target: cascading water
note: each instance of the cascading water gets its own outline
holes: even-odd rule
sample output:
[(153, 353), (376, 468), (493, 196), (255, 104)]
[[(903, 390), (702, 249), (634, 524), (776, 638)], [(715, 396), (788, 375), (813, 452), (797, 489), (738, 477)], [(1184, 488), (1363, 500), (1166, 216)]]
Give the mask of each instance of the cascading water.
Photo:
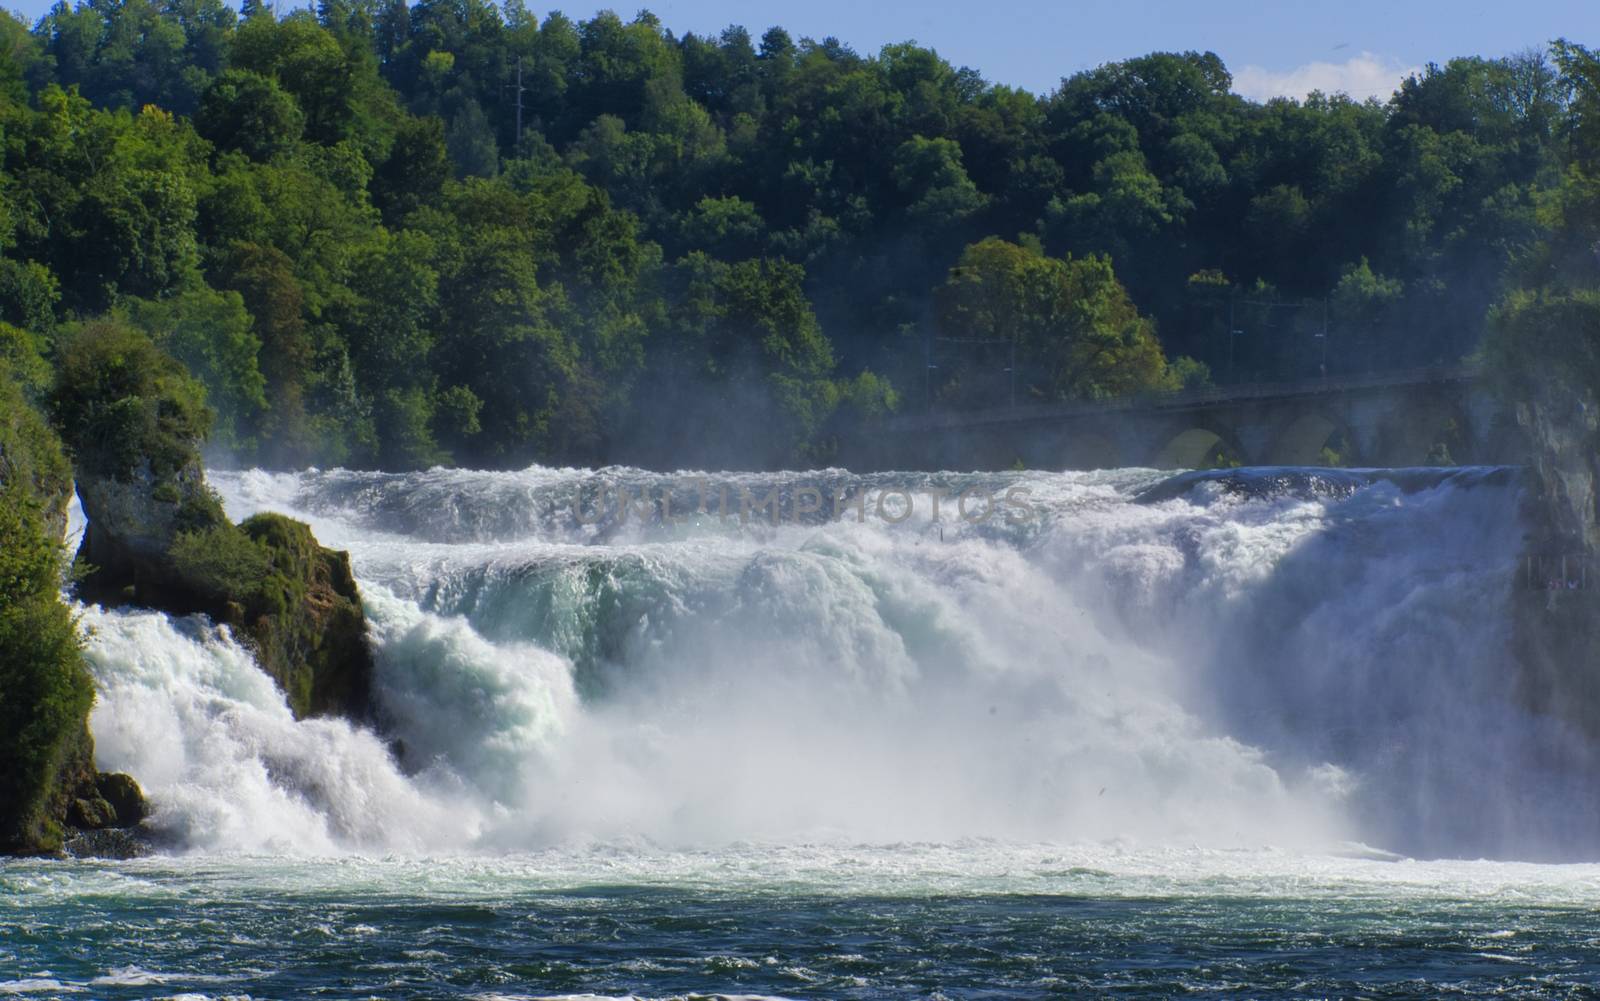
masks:
[[(217, 472), (211, 475), (233, 517), (274, 509), (310, 521), (325, 544), (350, 549), (378, 646), (377, 693), (385, 738), (330, 720), (296, 722), (245, 653), (210, 625), (137, 612), (86, 610), (100, 698), (92, 721), (102, 766), (139, 775), (156, 806), (155, 827), (177, 847), (298, 853), (493, 851), (644, 838), (658, 844), (944, 841), (966, 838), (1321, 849), (1358, 842), (1412, 854), (1571, 857), (1600, 848), (1592, 749), (1582, 736), (1522, 708), (1510, 664), (1510, 593), (1520, 541), (1515, 477), (1503, 469), (1383, 474), (1274, 470), (1174, 479), (1151, 471), (1043, 474), (706, 474), (714, 490), (862, 496), (862, 508), (798, 518), (626, 518), (594, 508), (599, 491), (657, 497), (695, 476), (537, 469), (514, 473)], [(999, 497), (1020, 488), (1029, 517), (963, 521), (954, 498), (977, 487)], [(929, 496), (946, 491), (940, 521), (932, 521)]]

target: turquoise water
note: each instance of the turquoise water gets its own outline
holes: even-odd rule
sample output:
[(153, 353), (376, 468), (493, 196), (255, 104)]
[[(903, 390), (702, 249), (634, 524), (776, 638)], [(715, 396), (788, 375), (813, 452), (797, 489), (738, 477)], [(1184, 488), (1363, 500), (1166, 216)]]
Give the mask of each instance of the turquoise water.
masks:
[(11, 862), (0, 869), (0, 992), (109, 998), (366, 998), (752, 995), (783, 998), (1282, 997), (1593, 997), (1600, 993), (1600, 867), (1308, 857), (1271, 853), (974, 845), (734, 848), (686, 853), (598, 847), (496, 859), (389, 859), (160, 858), (118, 863)]
[[(950, 474), (719, 474), (735, 492), (855, 491), (875, 517), (592, 521), (574, 515), (573, 498), (689, 489), (699, 474), (533, 469), (518, 471), (219, 473), (212, 478), (232, 515), (285, 510), (352, 555), (375, 645), (377, 728), (295, 717), (246, 649), (209, 622), (131, 610), (79, 609), (99, 696), (91, 719), (100, 767), (135, 774), (151, 796), (153, 857), (128, 862), (8, 862), (0, 866), (0, 994), (97, 998), (765, 997), (770, 998), (1297, 997), (1593, 997), (1600, 965), (1600, 754), (1581, 726), (1527, 705), (1514, 668), (1509, 610), (1524, 534), (1514, 470), (1246, 471), (1171, 480), (1161, 472)], [(1030, 520), (962, 521), (948, 499), (968, 491), (1029, 499)], [(919, 497), (916, 517), (875, 516), (893, 492)]]

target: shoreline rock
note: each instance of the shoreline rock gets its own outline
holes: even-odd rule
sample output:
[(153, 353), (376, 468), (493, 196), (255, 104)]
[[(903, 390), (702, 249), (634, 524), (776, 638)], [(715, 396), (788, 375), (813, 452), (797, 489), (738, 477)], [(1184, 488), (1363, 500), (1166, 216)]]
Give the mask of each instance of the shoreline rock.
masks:
[(373, 661), (360, 596), (346, 553), (321, 546), (307, 525), (277, 514), (259, 514), (236, 526), (225, 517), (196, 462), (167, 480), (138, 475), (130, 484), (106, 477), (80, 476), (79, 493), (88, 523), (78, 561), (92, 570), (79, 585), (79, 597), (110, 606), (133, 605), (177, 615), (200, 613), (230, 627), (282, 691), (297, 719), (331, 714), (358, 720), (370, 719)]
[(129, 604), (177, 615), (202, 613), (230, 627), (254, 651), (258, 665), (279, 684), (297, 718), (325, 714), (369, 718), (372, 659), (362, 608), (346, 555), (320, 546), (306, 525), (266, 513), (234, 526), (206, 482), (199, 451), (213, 419), (200, 384), (140, 332), (109, 319), (85, 325), (61, 349), (52, 404), (64, 439), (71, 448), (87, 526), (78, 560), (85, 573), (78, 590), (83, 598), (109, 605)]
[(1600, 571), (1600, 518), (1596, 505), (1600, 498), (1600, 401), (1557, 378), (1542, 386), (1538, 399), (1517, 404), (1518, 423), (1527, 441), (1531, 488), (1522, 516), (1528, 529), (1513, 605), (1513, 653), (1519, 669), (1519, 686), (1528, 707), (1570, 722), (1595, 739), (1600, 739), (1600, 638), (1600, 574), (1591, 574), (1586, 588), (1539, 588), (1543, 575), (1532, 569), (1542, 560), (1559, 564), (1578, 562)]

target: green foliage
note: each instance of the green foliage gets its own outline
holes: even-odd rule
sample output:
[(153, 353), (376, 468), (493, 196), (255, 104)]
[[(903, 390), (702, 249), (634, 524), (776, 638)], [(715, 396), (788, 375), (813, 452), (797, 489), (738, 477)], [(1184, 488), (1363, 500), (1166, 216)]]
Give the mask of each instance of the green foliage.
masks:
[(221, 610), (236, 605), (246, 623), (262, 616), (282, 616), (303, 602), (322, 552), (307, 526), (279, 515), (262, 513), (237, 526), (225, 520), (177, 534), (167, 554), (177, 578), (209, 607)]
[(176, 573), (185, 585), (197, 591), (205, 600), (219, 605), (231, 601), (242, 604), (258, 604), (260, 590), (271, 569), (271, 560), (266, 550), (234, 525), (224, 523), (177, 534), (168, 554)]
[(57, 378), (50, 398), (55, 419), (77, 460), (86, 470), (119, 478), (129, 478), (147, 459), (155, 479), (163, 479), (197, 459), (197, 450), (210, 428), (213, 415), (205, 403), (204, 388), (175, 360), (161, 351), (148, 336), (120, 321), (108, 319), (67, 328), (57, 362)]
[(963, 169), (960, 144), (950, 139), (915, 136), (899, 146), (895, 154), (892, 175), (902, 197), (908, 201), (907, 213), (915, 220), (944, 224), (960, 221), (981, 209), (986, 200)]
[(304, 117), (294, 99), (272, 79), (246, 70), (227, 70), (213, 81), (203, 97), (195, 118), (195, 126), (200, 135), (212, 142), (220, 150), (238, 150), (253, 159), (262, 161), (293, 152), (304, 130)]
[[(945, 336), (967, 341), (1015, 343), (1017, 375), (1029, 395), (1050, 400), (1127, 395), (1173, 385), (1150, 321), (1139, 314), (1105, 258), (1053, 259), (1032, 248), (991, 238), (969, 246), (936, 293), (940, 330)], [(950, 375), (942, 393), (947, 399), (960, 399), (962, 371)]]
[[(935, 336), (1005, 341), (940, 358), (938, 398), (964, 406), (1103, 395), (1249, 379), (1288, 379), (1457, 361), (1479, 347), (1489, 309), (1509, 287), (1571, 283), (1586, 272), (1600, 165), (1600, 62), (1583, 46), (1426, 66), (1383, 104), (1327, 95), (1255, 104), (1234, 94), (1228, 69), (1210, 52), (1153, 53), (1069, 76), (1047, 97), (995, 84), (910, 42), (861, 55), (834, 39), (796, 39), (781, 29), (674, 35), (653, 15), (537, 18), (519, 3), (327, 3), (282, 17), (254, 2), (241, 19), (219, 0), (56, 6), (34, 29), (0, 17), (0, 319), (53, 343), (58, 321), (112, 314), (137, 325), (194, 371), (217, 410), (217, 440), (253, 463), (411, 467), (446, 461), (491, 465), (615, 461), (666, 406), (686, 414), (747, 405), (759, 413), (726, 462), (821, 460), (857, 408), (843, 388), (870, 374), (882, 400), (928, 380), (923, 344)], [(1015, 287), (951, 276), (969, 255), (997, 258), (999, 243), (1026, 251)], [(708, 419), (696, 432), (661, 439), (633, 461), (681, 462), (680, 442), (730, 429)], [(1013, 298), (1020, 328), (979, 316), (994, 295)]]
[(28, 402), (23, 387), (13, 378), (11, 365), (0, 360), (0, 489), (5, 492), (0, 519), (0, 597), (53, 593), (57, 585), (61, 563), (60, 545), (42, 527), (49, 516), (63, 515), (73, 475), (54, 432)]
[(1199, 390), (1212, 388), (1213, 384), (1210, 368), (1206, 364), (1188, 356), (1181, 356), (1168, 363), (1166, 374), (1168, 387), (1174, 390)]
[(738, 196), (708, 197), (702, 199), (689, 211), (682, 216), (680, 241), (688, 249), (703, 251), (717, 258), (745, 258), (758, 255), (764, 243), (766, 226), (756, 207)]
[(219, 292), (201, 285), (162, 301), (130, 300), (127, 306), (128, 321), (149, 335), (159, 348), (186, 366), (189, 372), (208, 388), (208, 401), (217, 411), (212, 440), (231, 449), (251, 449), (268, 404), (260, 364), (261, 343), (252, 330), (253, 322), (238, 292)]
[(45, 330), (53, 326), (55, 319), (55, 307), (60, 298), (59, 282), (49, 268), (35, 261), (0, 260), (0, 317), (30, 329)]
[(62, 832), (51, 823), (47, 811), (58, 776), (81, 740), (93, 698), (93, 684), (82, 661), (76, 626), (67, 607), (53, 593), (13, 597), (0, 604), (0, 735), (0, 801), (0, 845), (27, 850), (58, 849)]
[[(85, 99), (52, 87), (37, 94), (38, 112), (9, 109), (5, 123), (4, 170), (26, 198), (17, 205), (13, 239), (17, 259), (35, 261), (53, 272), (65, 305), (84, 310), (104, 308), (118, 292), (154, 297), (189, 281), (198, 263), (196, 212), (198, 192), (204, 173), (204, 146), (187, 123), (149, 105), (136, 114), (96, 112)], [(31, 289), (21, 320), (33, 323), (45, 318), (56, 291), (49, 277), (35, 273), (11, 278)]]
[(40, 339), (26, 330), (0, 322), (0, 373), (12, 379), (31, 400), (38, 400), (48, 389), (52, 379), (51, 369), (42, 356), (42, 347)]
[(1366, 258), (1362, 258), (1359, 264), (1346, 267), (1329, 297), (1330, 306), (1336, 316), (1349, 326), (1362, 329), (1380, 321), (1384, 310), (1402, 299), (1404, 287), (1401, 282), (1375, 274)]
[(1600, 286), (1583, 289), (1516, 290), (1494, 309), (1490, 336), (1485, 349), (1486, 368), (1501, 384), (1512, 399), (1539, 399), (1555, 385), (1570, 385), (1592, 400), (1600, 397)]
[(0, 847), (34, 851), (58, 848), (61, 834), (48, 816), (58, 779), (80, 748), (94, 689), (81, 659), (76, 625), (59, 595), (64, 558), (54, 518), (63, 515), (72, 477), (58, 442), (10, 374), (10, 365), (0, 360)]
[[(1571, 163), (1534, 197), (1542, 237), (1519, 256), (1514, 271), (1516, 283), (1495, 306), (1489, 317), (1490, 333), (1483, 350), (1483, 364), (1504, 395), (1514, 400), (1543, 402), (1555, 422), (1583, 428), (1582, 415), (1600, 404), (1600, 127), (1600, 56), (1563, 40), (1555, 45), (1555, 57), (1575, 112)], [(1588, 434), (1580, 447), (1592, 451), (1594, 435)]]

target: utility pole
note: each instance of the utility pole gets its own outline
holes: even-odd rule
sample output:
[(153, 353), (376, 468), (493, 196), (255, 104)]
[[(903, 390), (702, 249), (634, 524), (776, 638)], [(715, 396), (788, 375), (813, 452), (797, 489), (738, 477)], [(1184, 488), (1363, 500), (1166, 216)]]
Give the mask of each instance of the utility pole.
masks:
[(523, 83), (523, 57), (519, 55), (517, 59), (517, 66), (516, 81), (514, 88), (516, 94), (515, 113), (515, 130), (513, 148), (514, 153), (520, 145), (523, 129), (523, 114), (524, 110), (523, 97), (525, 90)]
[(1329, 328), (1329, 300), (1325, 296), (1323, 304), (1321, 332), (1313, 336), (1321, 341), (1320, 376), (1325, 380), (1327, 376), (1327, 352)]
[(1010, 397), (1010, 404), (1011, 408), (1016, 408), (1016, 338), (1014, 335), (1010, 340), (1010, 358), (1008, 370), (1010, 381), (1009, 393)]
[(1231, 385), (1235, 380), (1234, 349), (1234, 337), (1239, 332), (1235, 327), (1235, 320), (1234, 297), (1230, 290), (1228, 309), (1228, 381)]

